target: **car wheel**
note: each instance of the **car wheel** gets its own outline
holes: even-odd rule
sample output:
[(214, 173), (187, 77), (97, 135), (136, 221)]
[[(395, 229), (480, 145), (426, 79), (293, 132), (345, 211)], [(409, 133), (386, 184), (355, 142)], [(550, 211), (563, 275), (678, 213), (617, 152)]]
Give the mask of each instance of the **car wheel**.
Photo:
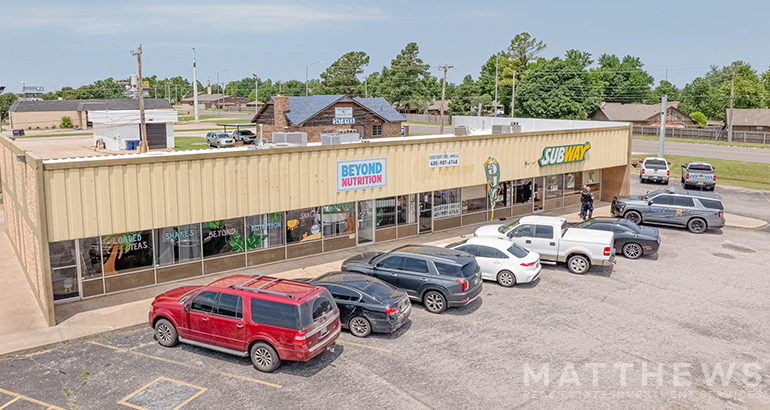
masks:
[(707, 227), (705, 220), (698, 218), (694, 218), (687, 222), (687, 227), (690, 232), (698, 234), (702, 233), (706, 231)]
[(281, 361), (273, 347), (266, 343), (262, 342), (258, 342), (253, 345), (250, 352), (250, 355), (253, 365), (260, 371), (268, 373), (272, 372), (280, 366)]
[(635, 224), (640, 225), (642, 222), (642, 217), (640, 213), (636, 211), (628, 211), (624, 216), (624, 218), (634, 223)]
[(571, 272), (577, 274), (585, 274), (590, 268), (590, 262), (585, 256), (581, 255), (572, 255), (568, 260), (568, 267)]
[(637, 259), (643, 255), (643, 249), (639, 244), (635, 243), (627, 243), (623, 246), (622, 251), (624, 256), (629, 259)]
[(516, 280), (515, 275), (511, 272), (507, 270), (502, 270), (504, 271), (499, 272), (497, 276), (497, 281), (501, 286), (506, 287), (511, 287), (516, 284)]
[(664, 181), (664, 185), (669, 185), (669, 180), (668, 179)]
[(640, 184), (644, 184), (645, 182), (645, 181), (640, 175)]
[(161, 319), (156, 322), (154, 329), (156, 339), (163, 347), (170, 347), (174, 346), (179, 343), (178, 334), (174, 325), (170, 321), (166, 319)]
[(445, 298), (440, 292), (434, 291), (429, 291), (424, 295), (423, 302), (426, 309), (431, 313), (439, 314), (443, 312), (446, 308), (447, 303)]
[(351, 318), (349, 322), (349, 330), (354, 336), (362, 338), (368, 336), (372, 332), (370, 323), (367, 319), (361, 316), (356, 316)]

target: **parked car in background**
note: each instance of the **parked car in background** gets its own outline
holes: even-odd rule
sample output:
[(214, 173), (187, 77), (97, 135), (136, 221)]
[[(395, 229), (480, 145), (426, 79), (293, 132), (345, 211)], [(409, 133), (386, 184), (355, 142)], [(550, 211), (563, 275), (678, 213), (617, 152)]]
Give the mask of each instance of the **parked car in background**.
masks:
[(244, 144), (251, 144), (255, 141), (256, 137), (255, 133), (250, 130), (239, 129), (234, 131), (231, 135), (233, 139), (237, 142), (241, 142)]
[(653, 157), (644, 158), (640, 164), (640, 183), (651, 182), (660, 182), (668, 185), (670, 175), (670, 171), (669, 167), (670, 163), (663, 158)]
[(372, 333), (392, 333), (399, 329), (407, 320), (411, 312), (411, 303), (406, 292), (397, 289), (391, 285), (374, 277), (350, 272), (330, 272), (308, 281), (310, 285), (326, 287), (334, 299), (340, 311), (340, 319), (342, 327), (350, 330), (351, 334), (358, 337), (365, 337)]
[(681, 181), (684, 189), (695, 188), (714, 190), (716, 183), (716, 176), (713, 168), (709, 163), (703, 162), (692, 162), (681, 166), (682, 170), (682, 176)]
[(538, 279), (541, 270), (540, 255), (509, 241), (490, 237), (471, 237), (471, 238), (449, 244), (439, 245), (446, 248), (465, 252), (474, 256), (482, 271), (482, 279), (495, 281), (502, 286), (511, 287), (518, 283), (528, 283)]
[(642, 227), (634, 223), (627, 219), (619, 218), (606, 218), (600, 217), (594, 218), (574, 224), (573, 226), (580, 229), (588, 229), (608, 231), (614, 233), (614, 245), (615, 249), (620, 251), (626, 258), (632, 259), (636, 259), (644, 255), (649, 255), (657, 252), (661, 241), (658, 228)]
[(213, 131), (215, 132), (208, 132), (206, 136), (206, 140), (207, 144), (211, 147), (219, 147), (217, 148), (231, 147), (235, 146), (235, 140), (229, 135), (226, 133)]
[(608, 232), (573, 228), (569, 228), (565, 218), (538, 216), (527, 216), (520, 219), (518, 223), (482, 226), (475, 231), (475, 236), (482, 237), (492, 237), (510, 241), (539, 254), (541, 261), (558, 262), (565, 262), (571, 272), (578, 274), (586, 274), (592, 265), (609, 266), (614, 263), (615, 252), (613, 234)]
[(472, 255), (463, 252), (426, 245), (406, 245), (387, 252), (368, 252), (349, 258), (342, 263), (342, 271), (355, 272), (375, 277), (405, 291), (412, 300), (421, 301), (430, 313), (441, 313), (448, 307), (464, 306), (472, 302), (480, 295), (482, 288), (481, 269)]
[(157, 341), (163, 346), (170, 347), (180, 342), (242, 357), (250, 357), (254, 366), (260, 371), (271, 372), (278, 368), (283, 360), (296, 361), (309, 361), (334, 344), (340, 333), (340, 313), (328, 290), (324, 288), (294, 281), (263, 276), (233, 275), (213, 282), (205, 286), (183, 286), (161, 294), (154, 299), (149, 316), (149, 325), (154, 328)]
[(614, 216), (626, 218), (638, 225), (647, 223), (686, 227), (691, 233), (702, 233), (711, 228), (721, 228), (725, 225), (724, 210), (721, 198), (718, 194), (668, 188), (646, 193), (642, 195), (633, 195), (626, 197), (614, 197), (611, 206), (611, 211)]

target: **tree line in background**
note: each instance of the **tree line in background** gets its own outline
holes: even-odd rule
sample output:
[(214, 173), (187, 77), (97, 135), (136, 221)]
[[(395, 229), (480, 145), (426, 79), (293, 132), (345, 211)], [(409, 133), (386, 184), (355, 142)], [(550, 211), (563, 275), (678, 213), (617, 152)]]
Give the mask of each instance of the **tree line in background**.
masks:
[[(739, 61), (724, 67), (712, 66), (708, 72), (680, 89), (664, 79), (658, 82), (645, 70), (640, 58), (629, 55), (621, 58), (611, 54), (603, 54), (594, 60), (592, 54), (576, 50), (568, 50), (563, 57), (545, 58), (537, 56), (548, 46), (524, 31), (514, 36), (508, 47), (490, 56), (481, 67), (478, 78), (467, 74), (459, 84), (447, 83), (448, 115), (475, 115), (480, 104), (483, 116), (498, 109), (510, 116), (513, 80), (515, 74), (515, 116), (522, 117), (584, 119), (604, 102), (635, 103), (660, 103), (662, 96), (667, 95), (669, 101), (680, 101), (679, 109), (700, 121), (702, 116), (714, 120), (723, 120), (730, 98), (731, 81), (734, 75), (734, 108), (770, 108), (770, 69), (760, 74), (747, 63)], [(431, 67), (420, 58), (418, 45), (412, 41), (380, 71), (363, 75), (371, 57), (363, 51), (348, 52), (327, 67), (318, 79), (310, 80), (307, 86), (310, 94), (342, 94), (361, 97), (383, 97), (399, 109), (422, 113), (435, 100), (440, 99), (442, 87), (441, 80), (432, 74)], [(125, 82), (108, 78), (77, 88), (65, 87), (61, 90), (43, 95), (44, 99), (126, 98)], [(151, 76), (144, 79), (149, 83), (149, 97), (169, 99), (173, 103), (179, 103), (183, 97), (192, 96), (192, 83), (181, 76), (162, 79)], [(259, 101), (266, 102), (280, 91), (291, 96), (305, 95), (306, 83), (298, 80), (278, 81), (271, 79), (259, 79)], [(219, 84), (212, 84), (212, 92), (243, 97), (252, 101), (256, 99), (255, 78), (248, 77), (226, 83), (223, 91)], [(7, 101), (0, 99), (0, 108), (7, 117)], [(199, 82), (199, 92), (205, 92), (205, 87)]]

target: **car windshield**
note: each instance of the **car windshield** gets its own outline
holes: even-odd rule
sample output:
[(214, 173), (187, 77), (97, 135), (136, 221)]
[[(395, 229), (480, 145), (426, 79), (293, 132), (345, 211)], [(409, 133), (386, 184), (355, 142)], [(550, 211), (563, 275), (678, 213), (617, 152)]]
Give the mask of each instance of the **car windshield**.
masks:
[(396, 296), (398, 291), (394, 288), (378, 280), (373, 281), (362, 289), (363, 292), (371, 296), (375, 299), (379, 301), (383, 301)]
[(649, 160), (645, 161), (644, 165), (646, 168), (657, 169), (666, 169), (667, 165), (666, 161), (655, 159), (657, 160)]
[(447, 244), (447, 248), (452, 249), (453, 249), (462, 245), (466, 243), (467, 241), (467, 239), (457, 242), (451, 243), (448, 245)]
[(529, 251), (526, 249), (517, 244), (513, 244), (512, 246), (508, 248), (508, 252), (518, 258), (523, 258), (529, 254)]
[(710, 165), (706, 164), (690, 164), (688, 168), (689, 171), (704, 171), (708, 172), (712, 171), (712, 167)]
[(650, 192), (649, 192), (644, 195), (640, 196), (640, 199), (645, 200), (656, 196), (660, 194), (661, 194), (669, 192), (665, 189), (660, 189)]
[(240, 133), (240, 135), (254, 135), (254, 133), (252, 131), (248, 130), (241, 130)]
[(590, 220), (585, 220), (574, 225), (574, 227), (579, 228), (585, 229), (593, 225), (594, 221)]
[(475, 259), (465, 265), (461, 268), (462, 276), (466, 278), (473, 276), (475, 273), (479, 268), (478, 264), (476, 263)]
[(511, 224), (501, 225), (498, 229), (499, 232), (504, 234), (516, 225), (516, 223), (509, 223)]
[(228, 134), (224, 133), (217, 133), (216, 136), (218, 138), (229, 138), (230, 136)]
[(336, 305), (327, 289), (323, 289), (323, 292), (316, 298), (306, 302), (300, 306), (301, 326), (302, 329), (306, 329), (314, 323), (320, 321), (328, 313), (334, 310)]

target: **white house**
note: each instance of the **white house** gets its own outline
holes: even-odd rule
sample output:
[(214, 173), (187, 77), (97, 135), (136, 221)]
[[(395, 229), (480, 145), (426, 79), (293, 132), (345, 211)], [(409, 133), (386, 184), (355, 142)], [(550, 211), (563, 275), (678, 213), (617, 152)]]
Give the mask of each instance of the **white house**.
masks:
[[(88, 110), (88, 119), (93, 125), (93, 136), (95, 145), (111, 151), (134, 149), (140, 139), (141, 131), (140, 110), (130, 110), (110, 111), (106, 110), (98, 111)], [(177, 120), (177, 112), (172, 109), (150, 109), (145, 111), (145, 115), (148, 145), (150, 149), (174, 148), (174, 124)]]

